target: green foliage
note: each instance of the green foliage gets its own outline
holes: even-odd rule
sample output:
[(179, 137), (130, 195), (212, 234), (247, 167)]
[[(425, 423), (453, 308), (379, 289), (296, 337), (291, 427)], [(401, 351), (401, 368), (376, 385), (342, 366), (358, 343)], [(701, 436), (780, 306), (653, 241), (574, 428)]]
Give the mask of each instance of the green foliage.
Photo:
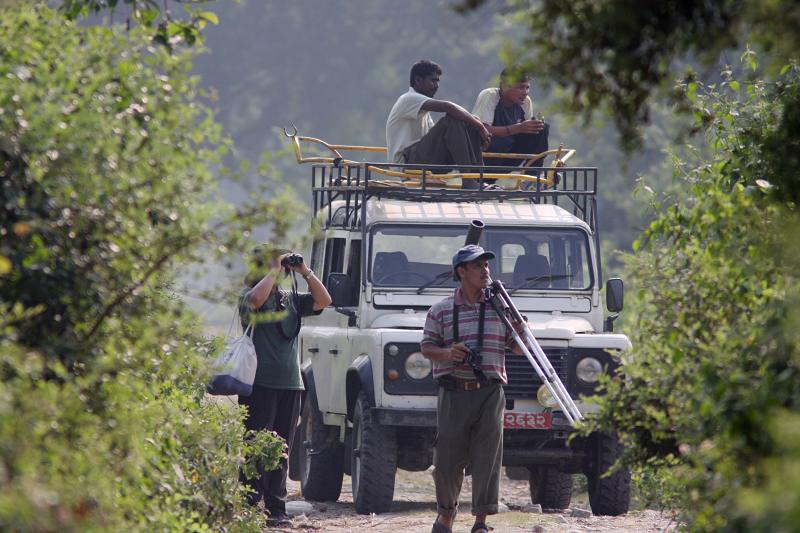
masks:
[(195, 79), (189, 75), (194, 50), (171, 51), (154, 46), (147, 30), (79, 26), (41, 4), (6, 9), (0, 22), (0, 303), (0, 530), (27, 531), (259, 531), (262, 518), (245, 504), (237, 472), (252, 471), (254, 457), (272, 466), (284, 452), (284, 442), (269, 432), (246, 436), (239, 407), (205, 400), (203, 383), (218, 343), (199, 337), (196, 321), (172, 289), (183, 265), (242, 251), (251, 227), (265, 223), (278, 237), (286, 234), (293, 205), (278, 189), (268, 202), (257, 197), (235, 208), (219, 201), (215, 175), (230, 144), (211, 115)]
[[(589, 118), (598, 110), (604, 110), (617, 125), (627, 148), (636, 147), (641, 140), (639, 126), (649, 121), (650, 100), (680, 75), (679, 64), (689, 56), (712, 65), (724, 51), (751, 43), (760, 47), (769, 59), (768, 70), (775, 71), (796, 55), (800, 42), (800, 6), (789, 0), (766, 2), (758, 0), (685, 0), (674, 2), (638, 2), (633, 0), (547, 0), (532, 3), (528, 0), (508, 0), (505, 11), (527, 28), (524, 39), (509, 43), (507, 57), (546, 73), (551, 83), (568, 89), (568, 97), (563, 101), (569, 108)], [(488, 2), (484, 0), (464, 0), (459, 4), (462, 10), (468, 11)]]
[(790, 463), (797, 450), (781, 441), (797, 421), (776, 414), (786, 411), (796, 414), (800, 403), (800, 375), (796, 311), (798, 218), (792, 196), (772, 183), (785, 183), (786, 177), (772, 173), (782, 162), (773, 160), (764, 140), (781, 134), (786, 116), (783, 94), (794, 94), (800, 84), (800, 72), (791, 66), (777, 83), (738, 81), (727, 68), (721, 84), (709, 86), (693, 82), (684, 86), (689, 105), (707, 136), (711, 157), (679, 167), (678, 181), (685, 187), (685, 195), (662, 207), (636, 247), (639, 253), (627, 257), (628, 270), (637, 288), (632, 309), (627, 310), (634, 351), (626, 362), (625, 375), (606, 382), (608, 395), (600, 400), (603, 415), (591, 427), (617, 428), (629, 446), (626, 461), (638, 469), (643, 488), (658, 489), (652, 499), (681, 510), (689, 528), (696, 531), (744, 530), (770, 530), (791, 522), (792, 509), (747, 496), (761, 486), (775, 492), (796, 489), (796, 479), (775, 479), (775, 465)]
[[(73, 20), (93, 14), (109, 13), (112, 17), (121, 4), (125, 9), (126, 13), (125, 21), (128, 26), (137, 25), (152, 31), (154, 41), (170, 49), (179, 44), (193, 45), (204, 41), (202, 31), (208, 23), (219, 25), (219, 19), (215, 13), (203, 10), (194, 3), (203, 4), (214, 0), (202, 0), (183, 4), (184, 18), (176, 17), (169, 8), (169, 1), (145, 0), (89, 0), (62, 0), (60, 9), (67, 18)], [(175, 0), (175, 3), (182, 4), (181, 0)]]

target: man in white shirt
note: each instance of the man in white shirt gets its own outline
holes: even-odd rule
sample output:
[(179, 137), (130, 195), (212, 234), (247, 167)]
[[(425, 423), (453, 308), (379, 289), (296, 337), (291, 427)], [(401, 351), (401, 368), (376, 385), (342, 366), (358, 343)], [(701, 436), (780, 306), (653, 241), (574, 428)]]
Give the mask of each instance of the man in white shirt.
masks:
[[(478, 95), (473, 112), (486, 126), (492, 137), (487, 152), (506, 153), (521, 153), (530, 154), (541, 153), (549, 149), (549, 125), (542, 120), (533, 118), (533, 104), (529, 95), (530, 87), (530, 76), (516, 68), (508, 68), (503, 70), (500, 76), (500, 87), (486, 88)], [(487, 158), (484, 163), (488, 166), (518, 166), (522, 161), (517, 159)], [(544, 158), (533, 163), (533, 167), (542, 167)]]
[[(488, 145), (491, 135), (483, 123), (459, 105), (449, 101), (437, 100), (433, 98), (438, 88), (442, 69), (438, 64), (422, 59), (413, 65), (410, 74), (410, 90), (398, 98), (391, 110), (386, 125), (388, 162), (400, 164), (463, 165), (483, 165), (481, 149)], [(430, 112), (441, 112), (447, 114), (434, 125)], [(470, 180), (465, 188), (472, 184), (474, 180)]]

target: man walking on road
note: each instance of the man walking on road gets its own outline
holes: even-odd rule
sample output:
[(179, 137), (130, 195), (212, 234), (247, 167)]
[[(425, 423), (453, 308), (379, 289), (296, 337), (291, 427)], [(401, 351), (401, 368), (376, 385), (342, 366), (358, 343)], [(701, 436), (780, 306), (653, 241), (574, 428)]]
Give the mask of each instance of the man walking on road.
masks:
[[(434, 476), (438, 514), (431, 533), (450, 533), (456, 514), (465, 468), (470, 465), (473, 482), (472, 513), (476, 519), (471, 533), (487, 533), (486, 516), (498, 512), (499, 479), (502, 459), (504, 394), (502, 386), (507, 382), (504, 360), (506, 351), (513, 343), (512, 333), (503, 323), (486, 299), (486, 288), (490, 280), (488, 261), (495, 258), (495, 254), (476, 245), (467, 245), (458, 250), (452, 261), (455, 278), (461, 282), (453, 295), (433, 305), (428, 312), (421, 347), (423, 355), (433, 362), (433, 375), (439, 386), (437, 406), (437, 434), (434, 455)], [(473, 364), (463, 364), (471, 350), (477, 356)]]

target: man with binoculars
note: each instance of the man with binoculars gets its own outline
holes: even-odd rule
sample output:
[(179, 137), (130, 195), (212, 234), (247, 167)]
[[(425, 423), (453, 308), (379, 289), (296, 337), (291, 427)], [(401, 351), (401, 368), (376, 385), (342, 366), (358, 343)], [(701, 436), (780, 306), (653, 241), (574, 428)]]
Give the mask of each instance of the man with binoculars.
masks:
[(498, 513), (499, 480), (502, 457), (503, 429), (502, 423), (505, 398), (502, 386), (507, 383), (504, 360), (507, 349), (520, 353), (513, 340), (512, 331), (503, 322), (486, 299), (486, 289), (491, 281), (488, 262), (496, 255), (475, 244), (468, 244), (457, 251), (452, 260), (455, 279), (461, 283), (454, 294), (433, 305), (427, 315), (421, 347), (423, 355), (433, 361), (433, 376), (439, 385), (437, 408), (437, 434), (434, 455), (434, 476), (438, 514), (431, 533), (450, 533), (458, 507), (458, 500), (466, 466), (470, 466), (472, 478), (472, 514), (476, 516), (472, 533), (488, 533), (485, 516)]
[[(240, 313), (243, 328), (254, 319), (253, 338), (258, 362), (252, 395), (239, 398), (239, 404), (247, 406), (246, 428), (252, 430), (272, 430), (285, 439), (290, 449), (299, 416), (303, 386), (296, 349), (301, 317), (317, 314), (331, 303), (331, 297), (322, 283), (305, 263), (301, 255), (284, 250), (271, 250), (263, 246), (254, 249), (251, 267), (241, 301)], [(257, 479), (241, 479), (253, 489), (249, 500), (254, 506), (263, 498), (271, 525), (285, 525), (290, 523), (285, 507), (287, 466), (284, 458), (279, 469), (267, 472), (259, 465)], [(287, 276), (291, 273), (300, 274), (307, 282), (309, 294), (278, 289), (279, 277)], [(277, 312), (281, 315), (268, 317), (262, 315)]]

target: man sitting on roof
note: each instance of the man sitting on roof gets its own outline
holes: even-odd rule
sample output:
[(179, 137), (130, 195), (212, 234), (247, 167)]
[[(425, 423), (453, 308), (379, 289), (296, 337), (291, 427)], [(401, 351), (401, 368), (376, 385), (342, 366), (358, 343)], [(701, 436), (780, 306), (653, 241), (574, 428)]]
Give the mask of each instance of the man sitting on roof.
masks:
[[(506, 68), (501, 72), (499, 87), (487, 88), (479, 93), (474, 107), (473, 112), (486, 126), (492, 136), (487, 152), (536, 154), (548, 150), (549, 125), (540, 119), (533, 119), (533, 103), (529, 96), (530, 86), (530, 76), (517, 68)], [(486, 166), (519, 166), (522, 160), (503, 158), (485, 158)], [(544, 157), (531, 164), (535, 167), (543, 166)]]
[[(488, 145), (491, 135), (483, 123), (460, 106), (452, 102), (432, 98), (438, 89), (442, 69), (438, 64), (422, 59), (413, 65), (410, 74), (410, 90), (398, 98), (391, 110), (386, 123), (388, 162), (397, 164), (466, 165), (483, 165), (481, 149)], [(447, 114), (434, 125), (429, 112), (441, 112)], [(475, 180), (469, 180), (465, 188), (477, 187)]]

